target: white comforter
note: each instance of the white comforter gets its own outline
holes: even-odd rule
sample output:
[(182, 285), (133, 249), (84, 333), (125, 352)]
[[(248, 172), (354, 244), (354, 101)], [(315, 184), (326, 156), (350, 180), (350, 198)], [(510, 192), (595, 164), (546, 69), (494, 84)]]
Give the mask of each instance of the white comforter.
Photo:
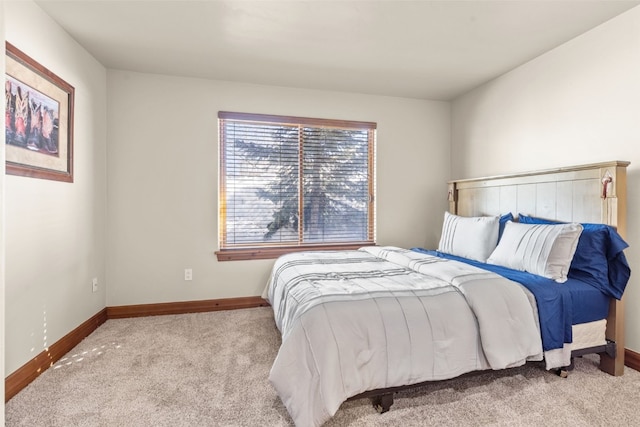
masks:
[(542, 360), (542, 349), (534, 298), (524, 287), (496, 274), (461, 263), (393, 247), (367, 247), (357, 251), (307, 252), (286, 255), (278, 259), (273, 268), (266, 295), (273, 308), (276, 324), (282, 335), (282, 343), (269, 377), (297, 426), (317, 426), (329, 419), (346, 399), (365, 391), (451, 378), (479, 369), (501, 369), (524, 364), (528, 360)]

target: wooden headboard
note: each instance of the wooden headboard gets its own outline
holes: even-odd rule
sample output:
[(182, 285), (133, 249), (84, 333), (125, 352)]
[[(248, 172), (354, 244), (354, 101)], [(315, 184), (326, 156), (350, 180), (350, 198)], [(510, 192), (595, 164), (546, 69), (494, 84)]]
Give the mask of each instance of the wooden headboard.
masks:
[[(626, 169), (630, 162), (624, 161), (607, 162), (500, 176), (450, 181), (448, 187), (449, 212), (463, 216), (502, 215), (511, 212), (515, 217), (518, 213), (549, 219), (571, 222), (603, 223), (616, 227), (619, 234), (624, 238), (626, 231)], [(624, 311), (622, 302), (612, 299), (607, 324), (607, 338), (616, 342), (617, 352), (615, 359), (602, 353), (600, 364), (602, 370), (613, 375), (622, 375), (624, 368)]]

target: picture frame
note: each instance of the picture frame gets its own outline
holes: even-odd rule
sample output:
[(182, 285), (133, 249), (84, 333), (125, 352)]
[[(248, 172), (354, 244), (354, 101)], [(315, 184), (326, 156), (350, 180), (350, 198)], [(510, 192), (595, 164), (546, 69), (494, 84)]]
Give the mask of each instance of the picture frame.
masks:
[(5, 128), (6, 174), (67, 182), (73, 182), (73, 159), (74, 87), (40, 64), (10, 43), (6, 41), (5, 100)]

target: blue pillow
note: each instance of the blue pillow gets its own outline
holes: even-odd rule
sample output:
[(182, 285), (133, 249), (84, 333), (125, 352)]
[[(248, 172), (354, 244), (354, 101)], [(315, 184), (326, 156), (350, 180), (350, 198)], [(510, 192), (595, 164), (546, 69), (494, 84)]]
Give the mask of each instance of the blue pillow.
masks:
[[(621, 298), (630, 276), (630, 268), (623, 251), (629, 246), (616, 231), (613, 227), (603, 224), (583, 223), (583, 230), (578, 242), (577, 248), (569, 270), (568, 277), (577, 279), (587, 283), (599, 289), (606, 294), (617, 299)], [(519, 214), (519, 222), (531, 224), (551, 224), (559, 222)]]
[(515, 219), (514, 218), (511, 212), (510, 212), (499, 217), (499, 229), (498, 242), (502, 236), (505, 226), (508, 221), (512, 221)]

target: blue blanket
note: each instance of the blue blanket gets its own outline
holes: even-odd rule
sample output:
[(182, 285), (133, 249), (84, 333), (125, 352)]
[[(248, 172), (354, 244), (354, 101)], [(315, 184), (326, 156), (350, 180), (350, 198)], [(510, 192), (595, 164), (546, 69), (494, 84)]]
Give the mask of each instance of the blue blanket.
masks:
[(434, 251), (420, 248), (413, 248), (414, 251), (462, 262), (487, 270), (491, 271), (516, 282), (520, 283), (533, 293), (536, 299), (540, 323), (542, 343), (545, 351), (562, 348), (564, 344), (572, 342), (572, 325), (573, 315), (572, 298), (568, 286), (543, 277), (495, 265), (492, 265)]

